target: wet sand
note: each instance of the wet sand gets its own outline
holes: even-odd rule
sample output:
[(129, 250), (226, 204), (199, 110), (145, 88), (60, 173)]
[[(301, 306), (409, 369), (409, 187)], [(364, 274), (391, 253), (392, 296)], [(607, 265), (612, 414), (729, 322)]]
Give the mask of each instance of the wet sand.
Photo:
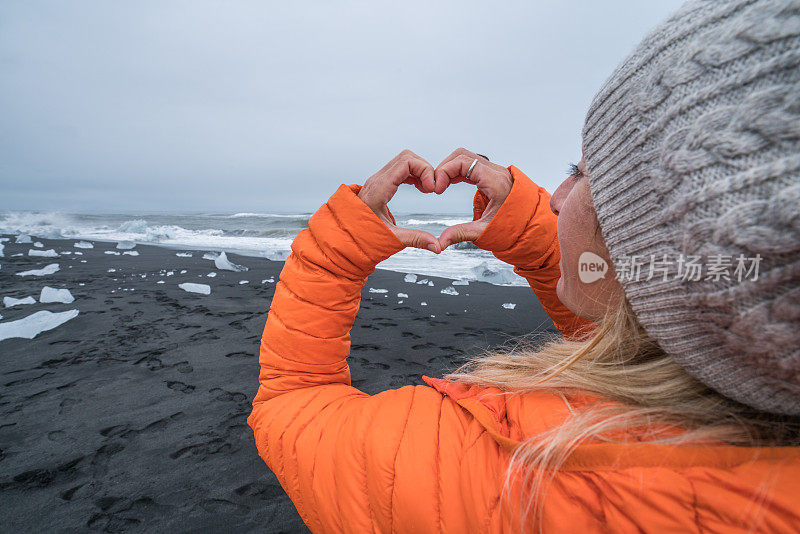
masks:
[[(0, 341), (0, 523), (4, 532), (157, 531), (307, 532), (293, 505), (257, 453), (251, 429), (245, 424), (257, 387), (259, 342), (283, 262), (228, 254), (230, 261), (250, 267), (243, 273), (219, 270), (199, 252), (137, 245), (138, 256), (104, 254), (115, 249), (116, 243), (94, 242), (94, 249), (74, 249), (75, 240), (40, 240), (46, 249), (73, 252), (56, 258), (28, 257), (32, 244), (15, 244), (10, 236), (0, 263), (0, 297), (38, 297), (43, 286), (69, 289), (76, 300), (69, 304), (37, 304), (0, 308), (3, 324), (45, 309), (54, 312), (79, 309), (79, 316), (30, 340), (17, 338)], [(352, 330), (350, 363), (353, 385), (371, 394), (409, 384), (422, 384), (421, 375), (437, 377), (456, 367), (463, 357), (527, 332), (555, 329), (528, 287), (503, 287), (480, 282), (454, 287), (460, 295), (441, 294), (453, 280), (426, 276), (435, 286), (404, 282), (405, 274), (379, 269), (369, 277), (363, 289), (361, 307)], [(57, 262), (61, 269), (52, 275), (20, 277), (14, 273), (39, 268)], [(184, 281), (211, 285), (211, 295), (187, 293), (177, 286)], [(387, 293), (371, 293), (368, 288), (387, 289)], [(193, 257), (177, 257), (176, 252), (191, 252)], [(517, 304), (513, 310), (501, 306), (509, 302)]]

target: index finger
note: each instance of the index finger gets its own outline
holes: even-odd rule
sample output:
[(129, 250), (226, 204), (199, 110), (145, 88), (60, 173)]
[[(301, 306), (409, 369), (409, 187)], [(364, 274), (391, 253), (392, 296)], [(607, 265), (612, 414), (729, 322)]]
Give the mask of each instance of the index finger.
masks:
[[(452, 183), (457, 183), (464, 180), (453, 180), (454, 176), (448, 174), (444, 175), (439, 171), (445, 166), (449, 166), (454, 159), (464, 156), (468, 157), (471, 166), (472, 161), (478, 158), (486, 159), (487, 163), (489, 161), (488, 157), (475, 153), (464, 148), (460, 147), (455, 150), (441, 162), (434, 171), (434, 175), (436, 192), (440, 194)], [(466, 169), (463, 173), (466, 174)]]
[[(448, 161), (443, 163), (436, 169), (435, 174), (437, 182), (437, 186), (443, 183), (450, 184), (465, 181), (477, 185), (480, 180), (482, 166), (485, 165), (479, 158), (465, 154), (461, 154), (456, 156)], [(468, 180), (466, 175), (476, 158), (477, 160)]]
[(410, 152), (406, 155), (398, 159), (392, 167), (387, 171), (386, 175), (394, 187), (395, 192), (399, 184), (418, 181), (426, 189), (433, 190), (434, 184), (433, 166), (424, 159)]

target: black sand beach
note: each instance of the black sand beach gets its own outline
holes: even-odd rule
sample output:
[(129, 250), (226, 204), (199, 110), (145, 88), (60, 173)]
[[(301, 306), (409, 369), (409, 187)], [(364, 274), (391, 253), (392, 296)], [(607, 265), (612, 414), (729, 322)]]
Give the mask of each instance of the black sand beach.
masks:
[[(245, 424), (257, 386), (259, 341), (283, 263), (229, 254), (230, 261), (250, 267), (246, 273), (219, 270), (197, 250), (189, 257), (176, 257), (178, 250), (137, 245), (138, 256), (104, 254), (117, 244), (94, 242), (94, 249), (73, 249), (74, 240), (40, 240), (46, 249), (73, 252), (56, 258), (28, 257), (32, 244), (14, 244), (14, 236), (6, 236), (5, 257), (0, 259), (0, 296), (37, 298), (43, 286), (69, 289), (76, 300), (69, 304), (37, 304), (0, 308), (3, 324), (42, 310), (57, 312), (78, 308), (79, 316), (30, 340), (17, 338), (0, 341), (0, 523), (2, 532), (136, 531), (141, 532), (225, 531), (230, 532), (307, 532), (293, 505), (257, 453), (251, 429)], [(459, 296), (440, 293), (453, 280), (426, 276), (435, 286), (404, 282), (404, 274), (380, 269), (370, 276), (362, 292), (362, 305), (353, 327), (350, 363), (353, 385), (369, 393), (421, 382), (421, 375), (438, 376), (455, 367), (462, 357), (526, 332), (554, 329), (529, 287), (504, 287), (478, 282), (456, 287)], [(14, 273), (39, 267), (58, 262), (60, 270), (52, 275), (19, 277)], [(211, 285), (211, 295), (188, 293), (177, 287), (184, 281)], [(371, 293), (368, 288), (388, 289), (387, 293)], [(514, 309), (502, 308), (506, 302), (517, 303)]]

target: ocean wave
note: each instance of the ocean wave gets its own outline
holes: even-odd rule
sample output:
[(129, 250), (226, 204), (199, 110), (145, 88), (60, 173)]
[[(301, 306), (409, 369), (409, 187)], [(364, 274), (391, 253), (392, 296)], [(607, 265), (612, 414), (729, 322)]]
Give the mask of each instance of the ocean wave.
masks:
[(258, 213), (244, 212), (230, 215), (225, 215), (220, 217), (229, 218), (283, 218), (306, 219), (310, 218), (310, 214), (282, 214), (262, 213)]
[(147, 222), (142, 219), (137, 219), (131, 220), (125, 222), (120, 225), (119, 230), (120, 232), (137, 233), (142, 234), (146, 233), (147, 229)]
[(427, 219), (413, 219), (403, 220), (398, 220), (398, 224), (405, 225), (415, 226), (426, 225), (424, 226), (430, 225), (451, 226), (472, 221), (472, 219), (464, 218)]
[[(0, 215), (0, 233), (15, 235), (22, 233), (41, 238), (68, 239), (111, 242), (130, 241), (142, 244), (153, 244), (169, 248), (236, 253), (279, 261), (285, 260), (291, 252), (291, 244), (300, 228), (289, 228), (294, 224), (281, 224), (282, 228), (268, 228), (266, 224), (224, 222), (219, 218), (213, 219), (207, 216), (164, 216), (150, 215), (140, 218), (135, 215), (100, 215), (28, 212), (9, 212)], [(406, 273), (414, 273), (424, 276), (438, 276), (483, 281), (499, 285), (526, 285), (525, 279), (513, 273), (512, 268), (493, 257), (491, 253), (478, 249), (471, 241), (452, 245), (440, 256), (410, 246), (380, 263), (377, 268)], [(451, 223), (461, 221), (454, 218), (440, 217), (437, 221)], [(162, 224), (152, 224), (155, 219)], [(422, 221), (428, 225), (433, 221)], [(221, 228), (209, 228), (216, 225)]]

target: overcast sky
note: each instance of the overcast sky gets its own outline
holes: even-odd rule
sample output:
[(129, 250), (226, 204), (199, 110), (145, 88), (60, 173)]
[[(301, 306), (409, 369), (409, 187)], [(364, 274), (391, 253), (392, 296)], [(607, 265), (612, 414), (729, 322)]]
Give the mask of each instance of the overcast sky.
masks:
[[(0, 4), (0, 210), (60, 210), (70, 212), (313, 212), (343, 183), (361, 183), (405, 147), (436, 164), (461, 145), (504, 165), (514, 164), (551, 192), (562, 181), (568, 164), (580, 160), (580, 133), (591, 98), (614, 68), (649, 30), (682, 4), (678, 0), (464, 2), (412, 1), (373, 2), (209, 1), (48, 2), (3, 0)], [(423, 194), (404, 184), (389, 206), (393, 212), (470, 213), (474, 187), (460, 183), (441, 196)]]

